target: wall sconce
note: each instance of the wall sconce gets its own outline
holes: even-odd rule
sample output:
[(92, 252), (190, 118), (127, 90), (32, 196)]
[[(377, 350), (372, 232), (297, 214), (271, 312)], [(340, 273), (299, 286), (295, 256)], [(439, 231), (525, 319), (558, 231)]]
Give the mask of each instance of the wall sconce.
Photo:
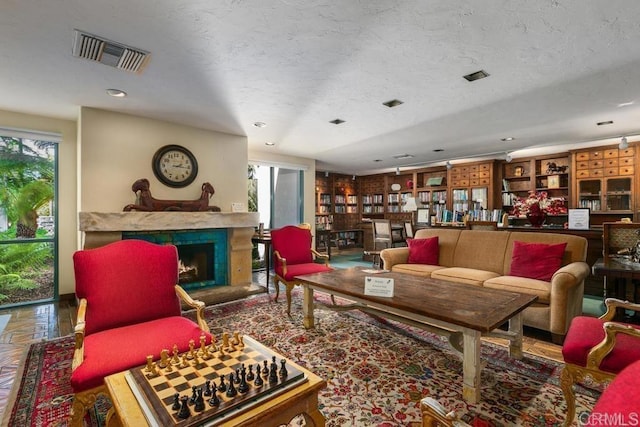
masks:
[(446, 163), (446, 167), (448, 170), (452, 169), (453, 166), (450, 161), (447, 161)]
[(325, 171), (325, 177), (329, 178), (327, 177), (329, 177), (329, 172), (327, 171)]
[(354, 181), (356, 180), (356, 176), (354, 174), (352, 177), (353, 182)]
[(400, 170), (398, 166), (396, 169), (396, 175), (400, 175)]
[(630, 146), (629, 145), (626, 137), (623, 136), (619, 144), (619, 149), (625, 150), (626, 149)]
[(513, 159), (512, 155), (510, 153), (506, 153), (506, 155), (505, 159), (507, 163), (510, 163)]

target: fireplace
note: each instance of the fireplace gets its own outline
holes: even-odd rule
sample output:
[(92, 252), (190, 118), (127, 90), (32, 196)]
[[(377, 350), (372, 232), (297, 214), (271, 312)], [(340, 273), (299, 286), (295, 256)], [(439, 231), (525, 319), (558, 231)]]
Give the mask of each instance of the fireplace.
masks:
[(227, 233), (225, 229), (203, 229), (196, 231), (162, 231), (122, 232), (122, 239), (138, 239), (160, 244), (171, 244), (177, 247), (179, 259), (179, 284), (187, 291), (197, 289), (228, 285), (227, 262)]
[[(196, 287), (221, 288), (225, 286), (244, 286), (252, 283), (252, 253), (253, 245), (251, 239), (259, 222), (259, 214), (254, 212), (186, 212), (169, 211), (165, 212), (79, 212), (79, 228), (83, 233), (82, 248), (87, 249), (98, 247), (125, 238), (136, 238), (163, 244), (174, 244), (178, 249), (179, 255), (184, 258), (195, 256), (188, 252), (195, 248), (201, 255), (196, 256), (199, 264), (204, 255), (208, 264), (204, 267), (198, 267), (198, 276), (202, 268), (206, 269), (208, 275), (204, 279), (199, 276), (196, 281), (186, 286)], [(196, 245), (190, 250), (190, 245)]]

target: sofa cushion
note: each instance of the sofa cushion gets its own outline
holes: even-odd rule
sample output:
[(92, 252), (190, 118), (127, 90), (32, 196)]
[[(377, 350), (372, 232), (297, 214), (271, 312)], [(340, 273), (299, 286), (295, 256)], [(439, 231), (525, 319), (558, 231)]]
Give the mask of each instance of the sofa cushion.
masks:
[(550, 281), (553, 275), (562, 265), (562, 261), (567, 243), (550, 244), (540, 243), (528, 243), (515, 240), (513, 248), (511, 267), (509, 275), (541, 280)]
[(433, 271), (445, 268), (447, 268), (442, 266), (425, 264), (397, 264), (391, 267), (391, 271), (401, 273), (409, 274), (424, 277), (430, 277)]
[(488, 288), (497, 289), (508, 291), (524, 293), (537, 296), (537, 303), (549, 304), (551, 296), (551, 287), (549, 282), (528, 278), (513, 276), (499, 276), (485, 281), (483, 286)]
[(75, 393), (86, 390), (102, 385), (105, 376), (145, 364), (147, 355), (153, 355), (154, 360), (159, 358), (162, 349), (172, 350), (174, 343), (181, 353), (189, 350), (189, 342), (192, 338), (195, 344), (199, 347), (199, 337), (204, 334), (208, 345), (211, 335), (202, 331), (197, 324), (184, 317), (178, 316), (164, 318), (95, 333), (84, 337), (84, 360), (71, 374), (71, 384)]
[(493, 272), (467, 268), (459, 267), (452, 267), (448, 268), (444, 268), (433, 271), (431, 275), (432, 278), (441, 280), (450, 281), (467, 284), (478, 286), (482, 286), (485, 281), (499, 276), (499, 274)]
[(419, 264), (438, 265), (439, 256), (438, 241), (438, 236), (430, 238), (422, 239), (407, 239), (407, 243), (409, 249), (408, 264)]

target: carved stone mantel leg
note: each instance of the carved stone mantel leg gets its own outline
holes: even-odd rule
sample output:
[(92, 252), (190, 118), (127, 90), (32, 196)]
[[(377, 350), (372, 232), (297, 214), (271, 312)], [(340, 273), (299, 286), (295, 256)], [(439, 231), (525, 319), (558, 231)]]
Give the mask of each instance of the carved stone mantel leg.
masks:
[(228, 245), (229, 267), (228, 273), (229, 279), (229, 285), (246, 285), (252, 283), (252, 253), (253, 245), (251, 239), (254, 233), (254, 227), (239, 227), (237, 228), (232, 228), (228, 230)]

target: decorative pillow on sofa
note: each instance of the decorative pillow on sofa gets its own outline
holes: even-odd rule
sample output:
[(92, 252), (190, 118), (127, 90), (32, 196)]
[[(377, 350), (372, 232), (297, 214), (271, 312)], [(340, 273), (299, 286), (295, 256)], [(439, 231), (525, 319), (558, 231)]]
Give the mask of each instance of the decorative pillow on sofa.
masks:
[(413, 264), (417, 264), (438, 265), (439, 255), (439, 245), (438, 236), (430, 238), (418, 239), (407, 239), (407, 242), (409, 250), (408, 263)]
[(566, 243), (553, 244), (533, 243), (529, 243), (518, 241), (514, 241), (511, 265), (511, 269), (509, 275), (514, 276), (550, 281), (553, 275), (562, 265), (562, 260), (566, 247)]

